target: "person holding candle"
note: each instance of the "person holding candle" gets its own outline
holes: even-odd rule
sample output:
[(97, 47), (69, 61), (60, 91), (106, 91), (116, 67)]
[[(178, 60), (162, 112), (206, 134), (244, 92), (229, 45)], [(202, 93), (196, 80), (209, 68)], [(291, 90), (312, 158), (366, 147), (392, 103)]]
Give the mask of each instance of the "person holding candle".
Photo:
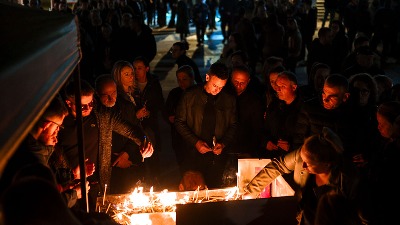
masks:
[[(79, 173), (79, 165), (73, 169), (61, 167), (62, 165), (56, 164), (54, 158), (59, 158), (58, 149), (54, 147), (58, 141), (58, 133), (63, 128), (62, 124), (64, 119), (68, 114), (68, 109), (58, 95), (49, 104), (27, 135), (25, 139), (10, 159), (7, 164), (3, 172), (0, 182), (0, 208), (2, 208), (2, 213), (6, 225), (13, 224), (37, 224), (38, 220), (42, 224), (88, 224), (84, 222), (90, 219), (92, 224), (97, 219), (102, 219), (102, 225), (107, 221), (112, 221), (112, 218), (107, 215), (98, 213), (90, 214), (77, 209), (77, 201), (82, 197), (81, 186), (77, 183), (73, 183), (80, 178)], [(86, 161), (86, 176), (92, 175), (95, 169), (93, 163)], [(85, 190), (89, 190), (89, 185)]]
[[(80, 185), (65, 189), (61, 188), (62, 184), (60, 181), (59, 176), (61, 168), (57, 168), (52, 165), (51, 157), (56, 149), (54, 147), (58, 140), (58, 134), (62, 126), (63, 120), (68, 114), (68, 110), (59, 97), (55, 97), (50, 103), (43, 113), (41, 117), (32, 128), (27, 136), (8, 163), (3, 172), (0, 184), (0, 193), (3, 193), (4, 190), (16, 180), (29, 176), (42, 177), (47, 167), (49, 175), (54, 176), (54, 184), (58, 186), (59, 190), (66, 201), (69, 207), (73, 207), (78, 199), (81, 195)], [(90, 176), (94, 168), (94, 166), (87, 170)], [(44, 165), (44, 169), (41, 169), (40, 165)], [(72, 169), (67, 172), (72, 173)], [(67, 182), (72, 181), (69, 178)]]
[[(226, 84), (229, 76), (228, 69), (224, 63), (217, 62), (212, 64), (206, 75), (206, 83), (195, 87), (185, 91), (177, 106), (174, 125), (177, 131), (183, 138), (187, 147), (187, 155), (183, 166), (186, 171), (190, 170), (199, 171), (203, 174), (207, 188), (220, 188), (222, 185), (222, 177), (227, 159), (229, 148), (233, 141), (237, 126), (236, 100), (234, 95), (222, 90)], [(215, 143), (212, 142), (215, 136)]]
[[(161, 84), (158, 75), (150, 71), (150, 66), (148, 60), (142, 56), (137, 56), (132, 63), (133, 67), (136, 85), (133, 96), (136, 103), (137, 117), (140, 121), (141, 126), (152, 142), (154, 152), (150, 158), (144, 162), (146, 169), (145, 179), (147, 184), (152, 185), (159, 185), (160, 181), (163, 177), (161, 175), (160, 156), (162, 149), (163, 135), (161, 135), (161, 128), (164, 121), (161, 119), (162, 113), (165, 109), (165, 104)], [(117, 81), (118, 87), (122, 84)], [(139, 113), (144, 113), (140, 115)]]
[(298, 83), (295, 73), (288, 71), (284, 71), (279, 73), (275, 81), (276, 93), (277, 99), (273, 100), (270, 105), (266, 108), (265, 115), (265, 128), (263, 140), (263, 151), (261, 155), (266, 158), (274, 158), (288, 153), (294, 150), (293, 146), (294, 132), (293, 124), (297, 123), (298, 116), (303, 105), (303, 102), (298, 93)]
[[(143, 157), (150, 157), (153, 152), (153, 147), (151, 143), (143, 144), (144, 134), (141, 129), (128, 123), (113, 109), (105, 107), (100, 104), (96, 105), (94, 97), (95, 89), (86, 81), (81, 79), (81, 103), (83, 126), (85, 157), (95, 164), (96, 169), (95, 173), (87, 179), (91, 184), (88, 198), (90, 211), (95, 211), (96, 201), (99, 193), (103, 192), (102, 188), (110, 184), (110, 180), (112, 168), (112, 163), (111, 159), (112, 155), (111, 145), (112, 141), (112, 132), (114, 131), (134, 141), (136, 145), (140, 146), (140, 152)], [(77, 132), (77, 124), (76, 115), (77, 109), (75, 99), (75, 89), (76, 81), (72, 80), (64, 87), (64, 100), (69, 109), (69, 114), (65, 119), (63, 125), (65, 128), (59, 134), (59, 141), (56, 146), (62, 149), (65, 158), (72, 169), (79, 164)]]
[[(130, 192), (137, 182), (143, 178), (144, 174), (144, 168), (142, 162), (142, 156), (139, 151), (139, 146), (131, 140), (113, 131), (112, 144), (112, 167), (113, 165), (110, 184), (108, 193), (113, 194), (124, 194)], [(112, 75), (108, 74), (104, 74), (96, 78), (95, 85), (97, 95), (100, 102), (105, 106), (113, 109), (120, 113), (121, 117), (128, 122), (140, 128), (139, 120), (136, 116), (136, 112), (134, 103), (129, 98), (127, 94), (121, 90), (118, 90), (117, 84)], [(133, 70), (132, 65), (126, 61), (117, 61), (114, 65), (115, 76), (119, 77), (123, 84), (128, 80), (133, 81), (133, 75), (132, 77)]]

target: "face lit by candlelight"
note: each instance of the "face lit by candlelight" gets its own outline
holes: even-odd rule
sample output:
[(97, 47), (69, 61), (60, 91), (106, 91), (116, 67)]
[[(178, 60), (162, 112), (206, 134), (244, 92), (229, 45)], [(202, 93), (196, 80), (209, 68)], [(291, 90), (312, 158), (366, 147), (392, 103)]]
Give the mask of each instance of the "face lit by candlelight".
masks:
[(303, 146), (301, 150), (300, 151), (300, 157), (302, 158), (303, 162), (303, 167), (308, 173), (313, 174), (317, 174), (328, 173), (330, 169), (329, 164), (327, 163), (319, 162), (313, 159), (314, 158), (310, 152)]
[(206, 83), (204, 86), (204, 90), (205, 88), (206, 92), (212, 95), (217, 95), (222, 89), (226, 84), (227, 80), (223, 80), (219, 78), (215, 75), (210, 75), (206, 74)]
[[(89, 116), (92, 110), (94, 105), (93, 100), (93, 94), (91, 95), (85, 96), (81, 96), (82, 118), (83, 117)], [(74, 99), (70, 98), (71, 99), (67, 99), (66, 102), (67, 106), (71, 109), (71, 113), (75, 116), (76, 116), (76, 105)]]
[(349, 96), (349, 93), (345, 93), (340, 87), (332, 86), (326, 83), (325, 83), (323, 88), (322, 97), (322, 102), (325, 109), (330, 110), (338, 108), (342, 103), (346, 102)]
[(231, 82), (235, 90), (237, 95), (239, 95), (243, 93), (246, 89), (250, 81), (250, 76), (249, 74), (242, 71), (233, 71), (231, 77)]
[(389, 122), (386, 118), (379, 113), (377, 113), (377, 115), (378, 129), (382, 137), (387, 138), (391, 138), (393, 134), (394, 130), (393, 124)]
[(278, 98), (286, 102), (286, 104), (290, 104), (296, 97), (296, 93), (297, 85), (291, 81), (290, 82), (289, 78), (284, 75), (280, 75), (276, 80), (275, 85), (276, 83), (276, 90)]
[(117, 98), (117, 86), (115, 82), (113, 80), (102, 85), (102, 87), (98, 91), (98, 95), (101, 102), (104, 106), (108, 107), (112, 107), (115, 105)]
[(43, 125), (43, 129), (38, 138), (38, 141), (42, 143), (47, 146), (54, 146), (57, 142), (58, 141), (57, 136), (60, 129), (62, 129), (61, 123), (62, 124), (65, 117), (65, 115), (62, 116), (54, 116), (47, 118), (45, 118)]
[(135, 80), (134, 72), (133, 68), (129, 66), (126, 66), (121, 69), (120, 78), (122, 86), (127, 87), (135, 86), (134, 85), (134, 78)]

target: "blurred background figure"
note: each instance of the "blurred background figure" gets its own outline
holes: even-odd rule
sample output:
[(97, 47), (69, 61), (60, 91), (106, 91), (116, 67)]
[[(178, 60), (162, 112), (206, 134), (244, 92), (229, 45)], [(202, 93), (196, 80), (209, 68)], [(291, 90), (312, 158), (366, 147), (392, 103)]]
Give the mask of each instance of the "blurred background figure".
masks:
[(190, 22), (189, 10), (185, 0), (179, 0), (177, 4), (177, 16), (176, 29), (176, 33), (178, 33), (181, 41), (186, 41), (186, 39), (190, 32), (189, 29), (189, 20)]
[(182, 165), (187, 153), (186, 152), (185, 145), (183, 145), (184, 140), (181, 136), (176, 130), (174, 124), (176, 111), (179, 101), (183, 95), (184, 91), (194, 86), (195, 85), (194, 78), (194, 72), (192, 68), (188, 65), (180, 66), (176, 72), (176, 78), (178, 83), (178, 87), (173, 88), (168, 94), (166, 101), (166, 109), (165, 116), (167, 120), (171, 127), (171, 137), (172, 147), (175, 153), (178, 165), (182, 174), (183, 172)]
[(204, 44), (204, 37), (206, 30), (207, 25), (209, 24), (209, 10), (208, 6), (204, 2), (204, 0), (196, 0), (196, 4), (193, 6), (192, 11), (193, 17), (193, 21), (196, 27), (196, 31), (197, 45), (198, 47)]
[(191, 66), (193, 70), (195, 75), (195, 80), (197, 84), (199, 84), (203, 83), (203, 80), (200, 74), (197, 64), (190, 58), (186, 55), (186, 53), (189, 48), (189, 44), (185, 41), (180, 41), (182, 42), (175, 42), (172, 46), (170, 50), (170, 52), (172, 56), (176, 61), (175, 62), (178, 66), (178, 68), (183, 67), (181, 66), (186, 65)]

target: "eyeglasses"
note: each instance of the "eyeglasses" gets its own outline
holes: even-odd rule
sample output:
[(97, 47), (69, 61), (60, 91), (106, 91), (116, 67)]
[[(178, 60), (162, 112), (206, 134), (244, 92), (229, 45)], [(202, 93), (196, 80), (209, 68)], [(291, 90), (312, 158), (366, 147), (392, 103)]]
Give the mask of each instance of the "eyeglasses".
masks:
[(87, 104), (82, 104), (81, 106), (82, 110), (87, 110), (93, 107), (93, 101), (92, 101)]
[(60, 124), (50, 120), (44, 120), (44, 122), (49, 122), (54, 124), (58, 126), (59, 128), (64, 129), (64, 128), (65, 127)]
[[(93, 104), (93, 99), (92, 101), (86, 104), (82, 104), (81, 107), (82, 110), (88, 110), (93, 107), (94, 103)], [(71, 101), (71, 104), (76, 105), (75, 103)]]

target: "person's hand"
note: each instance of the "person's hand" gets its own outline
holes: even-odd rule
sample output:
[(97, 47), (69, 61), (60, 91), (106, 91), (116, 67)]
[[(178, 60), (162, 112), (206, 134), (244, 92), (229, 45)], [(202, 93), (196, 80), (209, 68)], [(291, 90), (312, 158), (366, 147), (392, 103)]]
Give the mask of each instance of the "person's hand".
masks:
[[(82, 198), (82, 191), (80, 183), (79, 183), (72, 188), (73, 189), (77, 192), (77, 198), (80, 199)], [(86, 181), (86, 192), (88, 193), (90, 189), (90, 186), (88, 181)]]
[(288, 141), (283, 140), (279, 139), (277, 145), (278, 147), (285, 151), (289, 151), (290, 145)]
[(267, 144), (266, 149), (270, 151), (277, 150), (278, 150), (278, 146), (273, 143), (274, 142), (268, 141)]
[[(85, 161), (86, 171), (85, 169), (86, 175), (86, 177), (93, 175), (93, 174), (95, 171), (95, 167), (94, 163), (90, 162), (89, 163), (89, 159), (86, 159)], [(74, 178), (76, 179), (80, 179), (80, 168), (78, 165), (77, 167), (73, 169)]]
[(136, 116), (138, 119), (142, 119), (150, 116), (150, 111), (147, 110), (146, 107), (142, 107), (144, 108), (139, 109), (136, 114)]
[(95, 171), (95, 167), (94, 163), (90, 162), (88, 160), (85, 162), (86, 170), (86, 177), (93, 175)]
[(151, 142), (146, 142), (148, 143), (143, 143), (145, 144), (141, 147), (140, 152), (142, 156), (143, 160), (145, 158), (151, 157), (154, 151), (154, 150), (153, 146)]
[(207, 144), (207, 143), (201, 140), (199, 140), (197, 141), (195, 146), (198, 152), (202, 154), (204, 154), (210, 151), (212, 151), (212, 150)]
[(126, 152), (122, 152), (118, 153), (114, 153), (114, 155), (118, 155), (118, 157), (114, 162), (112, 165), (112, 166), (116, 166), (120, 168), (128, 168), (133, 165), (132, 161), (129, 160), (129, 154)]
[(173, 124), (175, 119), (175, 116), (173, 115), (168, 117), (169, 121), (169, 122)]
[(245, 200), (250, 199), (254, 199), (254, 198), (250, 193), (246, 192), (242, 195), (242, 199)]
[(220, 143), (216, 143), (216, 144), (212, 150), (215, 155), (219, 155), (221, 154), (224, 147), (225, 147), (224, 145)]

